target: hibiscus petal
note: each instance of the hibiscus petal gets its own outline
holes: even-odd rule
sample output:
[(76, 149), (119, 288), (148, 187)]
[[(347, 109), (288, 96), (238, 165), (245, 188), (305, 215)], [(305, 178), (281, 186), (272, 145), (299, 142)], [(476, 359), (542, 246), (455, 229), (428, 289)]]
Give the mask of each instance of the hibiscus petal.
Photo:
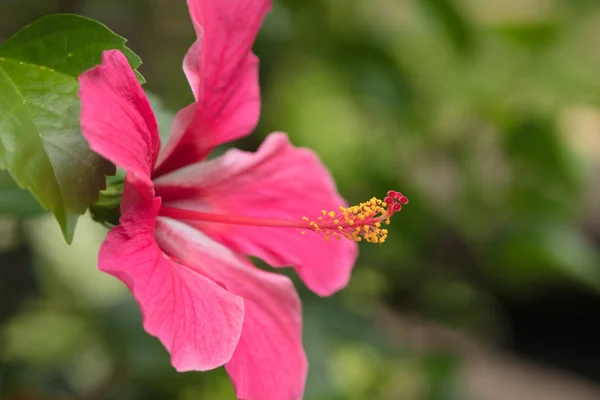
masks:
[(159, 176), (178, 168), (204, 159), (216, 146), (242, 137), (250, 133), (258, 122), (260, 110), (260, 92), (258, 80), (258, 58), (251, 53), (251, 48), (265, 15), (271, 6), (270, 0), (188, 0), (189, 9), (197, 33), (198, 39), (189, 50), (184, 61), (184, 69), (197, 102), (191, 106), (192, 112), (174, 124), (169, 140), (161, 153), (155, 176)]
[[(123, 281), (131, 290), (141, 309), (144, 323), (144, 329), (150, 334), (157, 337), (170, 353), (173, 366), (179, 371), (214, 369), (230, 360), (240, 338), (244, 316), (243, 300), (195, 270), (179, 263), (163, 254), (154, 238), (155, 221), (160, 205), (160, 198), (151, 201), (141, 202), (121, 217), (121, 225), (111, 230), (101, 248), (99, 258), (99, 268)], [(199, 254), (195, 262), (202, 265), (214, 263), (214, 256), (209, 253)]]
[[(210, 269), (196, 262), (200, 255), (206, 252), (214, 251), (214, 242), (202, 233), (181, 222), (166, 218), (159, 217), (157, 225), (157, 240), (166, 251), (202, 273), (221, 283), (230, 291), (244, 298), (245, 318), (241, 338), (231, 360), (226, 364), (226, 368), (234, 384), (238, 398), (248, 400), (293, 400), (302, 398), (308, 365), (301, 341), (301, 305), (293, 284), (287, 277), (263, 271), (246, 262), (243, 266), (237, 262), (231, 262), (224, 259), (222, 264)], [(234, 260), (238, 257), (231, 253), (230, 257)]]
[[(251, 217), (286, 219), (298, 221), (305, 215), (309, 217), (319, 215), (321, 209), (335, 210), (346, 202), (339, 196), (330, 174), (313, 152), (307, 149), (292, 147), (285, 134), (278, 133), (269, 136), (255, 154), (232, 149), (220, 157), (179, 170), (155, 180), (157, 194), (163, 197), (165, 206), (192, 210)], [(326, 241), (311, 230), (304, 236), (296, 229), (248, 226), (195, 222), (190, 222), (216, 240), (239, 252), (259, 257), (274, 267), (293, 266), (309, 288), (320, 295), (328, 295), (346, 286), (357, 255), (357, 244), (346, 239)]]
[(125, 56), (119, 50), (108, 50), (102, 54), (102, 64), (85, 72), (79, 77), (80, 87), (79, 93), (82, 103), (81, 119), (82, 133), (90, 145), (91, 149), (120, 167), (131, 173), (146, 186), (151, 188), (150, 176), (160, 148), (160, 142), (156, 120), (147, 98)]

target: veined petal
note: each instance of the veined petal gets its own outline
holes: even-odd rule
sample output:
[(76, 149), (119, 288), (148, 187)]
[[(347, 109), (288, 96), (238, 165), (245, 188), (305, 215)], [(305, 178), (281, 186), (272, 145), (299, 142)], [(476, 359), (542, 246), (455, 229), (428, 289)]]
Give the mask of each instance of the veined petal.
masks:
[(79, 93), (82, 103), (81, 119), (82, 131), (92, 150), (134, 175), (137, 180), (151, 190), (152, 186), (150, 179), (160, 146), (157, 123), (149, 102), (125, 56), (119, 50), (108, 50), (103, 53), (102, 64), (85, 72), (79, 77), (80, 87)]
[[(101, 248), (99, 258), (99, 269), (118, 278), (128, 286), (140, 306), (146, 331), (160, 340), (170, 353), (173, 366), (179, 371), (214, 369), (230, 360), (240, 338), (244, 317), (243, 300), (199, 272), (166, 256), (157, 245), (154, 236), (156, 216), (160, 207), (160, 199), (153, 200), (139, 203), (122, 216), (121, 225), (111, 230)], [(195, 261), (200, 265), (211, 265), (216, 262), (213, 253), (201, 253)]]
[(260, 110), (260, 92), (258, 80), (258, 58), (251, 53), (251, 48), (265, 15), (272, 5), (269, 0), (188, 0), (189, 9), (197, 33), (198, 39), (189, 50), (184, 61), (184, 69), (197, 102), (189, 106), (192, 110), (187, 117), (174, 124), (169, 140), (160, 155), (155, 176), (159, 176), (178, 168), (204, 159), (216, 146), (242, 137), (250, 133), (258, 122)]
[[(301, 305), (293, 284), (287, 277), (263, 271), (247, 262), (243, 265), (223, 259), (221, 265), (215, 265), (213, 269), (197, 263), (200, 254), (215, 251), (215, 243), (207, 236), (190, 226), (172, 219), (159, 217), (157, 225), (157, 240), (166, 251), (202, 273), (221, 283), (226, 289), (244, 298), (245, 318), (240, 340), (231, 360), (226, 364), (226, 368), (233, 382), (238, 398), (246, 400), (294, 400), (302, 398), (308, 366), (301, 340)], [(236, 260), (237, 256), (231, 252), (228, 258)], [(217, 253), (224, 256), (224, 250)]]
[[(269, 136), (255, 154), (232, 149), (216, 159), (186, 167), (155, 180), (157, 194), (163, 197), (165, 206), (182, 209), (249, 217), (283, 219), (300, 221), (304, 215), (319, 215), (322, 209), (335, 209), (347, 203), (339, 196), (330, 174), (313, 152), (307, 149), (292, 147), (285, 134), (277, 133)], [(239, 252), (259, 257), (274, 267), (293, 266), (309, 288), (320, 295), (328, 295), (346, 286), (357, 255), (357, 244), (347, 240), (338, 240), (325, 241), (322, 237), (311, 231), (302, 236), (298, 229), (206, 223), (194, 221), (189, 223), (205, 232), (214, 239)]]

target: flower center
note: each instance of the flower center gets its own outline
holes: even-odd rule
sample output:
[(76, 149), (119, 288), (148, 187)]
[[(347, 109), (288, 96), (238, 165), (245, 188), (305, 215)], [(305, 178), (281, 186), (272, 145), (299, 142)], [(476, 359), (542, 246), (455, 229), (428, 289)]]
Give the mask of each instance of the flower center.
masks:
[(271, 219), (201, 212), (168, 207), (162, 207), (159, 215), (182, 220), (267, 227), (280, 227), (301, 229), (301, 235), (310, 230), (323, 236), (325, 240), (344, 238), (358, 242), (364, 240), (371, 243), (383, 243), (387, 236), (388, 231), (380, 226), (389, 225), (391, 216), (401, 210), (403, 205), (408, 204), (408, 198), (396, 191), (388, 191), (387, 195), (383, 201), (374, 197), (369, 200), (358, 205), (346, 207), (340, 206), (337, 211), (322, 210), (321, 215), (313, 219), (304, 216), (299, 220)]

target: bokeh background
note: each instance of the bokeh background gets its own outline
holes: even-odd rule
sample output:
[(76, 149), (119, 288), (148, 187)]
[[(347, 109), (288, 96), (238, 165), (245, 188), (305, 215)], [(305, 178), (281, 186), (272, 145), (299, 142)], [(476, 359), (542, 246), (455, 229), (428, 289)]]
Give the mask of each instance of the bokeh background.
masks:
[[(600, 2), (590, 0), (276, 0), (254, 49), (261, 59), (262, 119), (255, 133), (235, 145), (252, 151), (273, 130), (286, 130), (295, 144), (313, 148), (331, 169), (344, 196), (355, 203), (396, 188), (412, 200), (393, 221), (386, 244), (363, 246), (350, 286), (332, 298), (316, 298), (296, 280), (304, 301), (304, 341), (311, 365), (306, 394), (307, 400), (600, 400), (600, 228)], [(0, 173), (0, 398), (13, 400), (72, 399), (95, 400), (192, 399), (229, 400), (236, 398), (224, 371), (178, 374), (170, 367), (165, 349), (143, 332), (137, 307), (121, 283), (96, 271), (97, 250), (107, 230), (88, 219), (81, 219), (72, 247), (65, 245), (54, 220), (41, 212)], [(0, 42), (37, 17), (56, 12), (76, 12), (98, 19), (123, 36), (145, 62), (141, 69), (163, 122), (193, 99), (181, 69), (182, 56), (194, 38), (184, 0), (0, 0)]]

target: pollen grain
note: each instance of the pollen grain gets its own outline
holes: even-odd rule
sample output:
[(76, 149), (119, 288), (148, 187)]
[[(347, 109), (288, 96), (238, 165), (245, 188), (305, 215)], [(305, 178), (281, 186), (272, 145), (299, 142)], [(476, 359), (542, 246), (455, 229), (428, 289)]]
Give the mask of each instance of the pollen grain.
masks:
[(305, 216), (301, 219), (307, 222), (306, 230), (311, 230), (323, 236), (325, 240), (345, 238), (357, 242), (365, 241), (369, 243), (384, 243), (388, 234), (388, 230), (381, 227), (383, 223), (389, 225), (391, 216), (401, 210), (403, 205), (408, 204), (408, 198), (400, 193), (390, 190), (383, 200), (374, 197), (367, 201), (356, 205), (346, 207), (340, 206), (337, 211), (322, 210), (318, 218), (312, 219)]

